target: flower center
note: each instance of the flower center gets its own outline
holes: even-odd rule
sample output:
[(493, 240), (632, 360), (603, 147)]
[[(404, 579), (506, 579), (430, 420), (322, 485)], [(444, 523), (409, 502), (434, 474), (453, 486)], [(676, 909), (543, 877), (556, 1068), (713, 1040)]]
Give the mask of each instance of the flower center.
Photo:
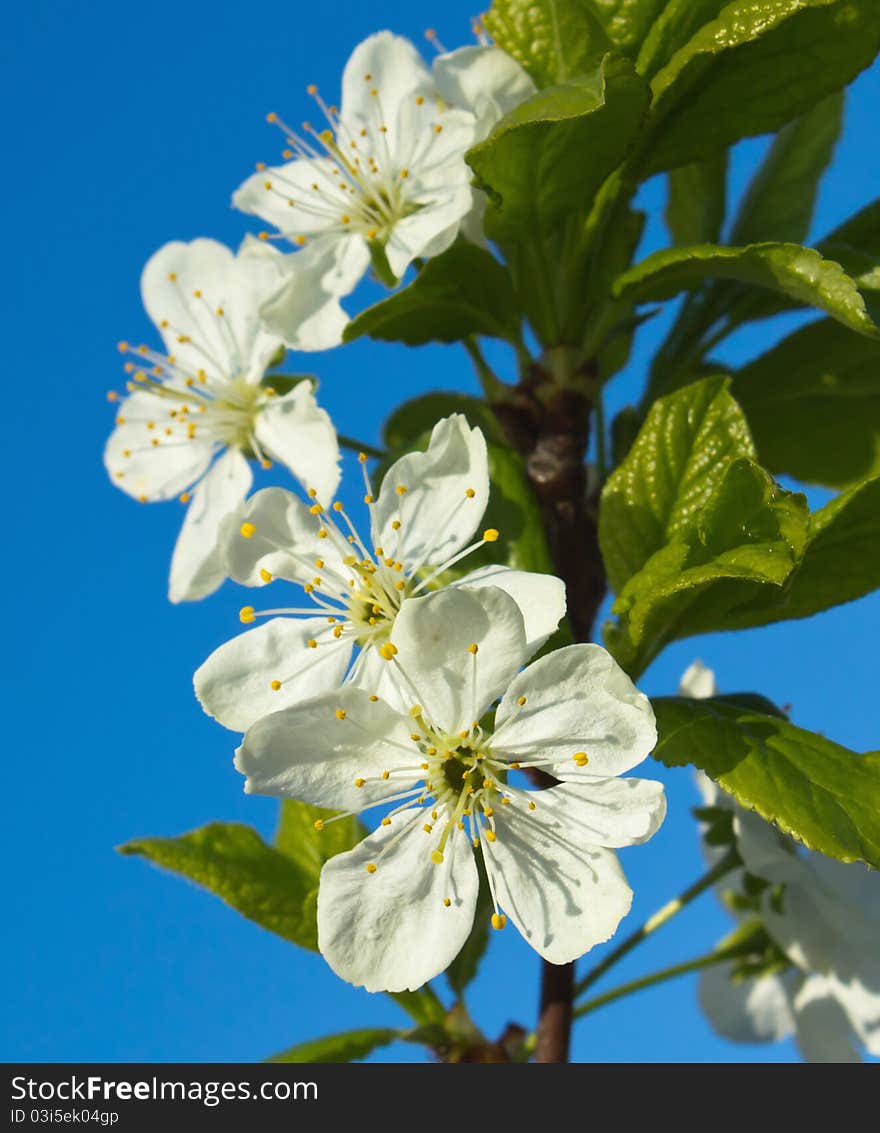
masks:
[[(388, 118), (379, 86), (369, 72), (363, 76), (369, 92), (368, 113), (350, 121), (341, 119), (338, 107), (326, 104), (314, 84), (307, 88), (326, 120), (326, 127), (318, 130), (305, 121), (299, 131), (293, 130), (273, 111), (266, 119), (284, 132), (286, 146), (281, 155), (287, 161), (298, 159), (308, 162), (313, 180), (296, 179), (278, 168), (268, 171), (264, 191), (283, 200), (291, 210), (292, 225), (300, 218), (302, 231), (293, 236), (294, 243), (305, 244), (306, 233), (335, 231), (340, 234), (355, 233), (372, 242), (387, 243), (396, 224), (425, 206), (414, 188), (413, 173), (430, 162), (430, 152), (444, 127), (434, 117), (431, 103), (442, 109), (441, 99), (431, 100), (415, 92), (410, 97), (414, 111), (409, 117), (406, 136)], [(258, 172), (266, 171), (265, 163), (257, 164)], [(262, 231), (260, 239), (270, 239), (270, 234)]]

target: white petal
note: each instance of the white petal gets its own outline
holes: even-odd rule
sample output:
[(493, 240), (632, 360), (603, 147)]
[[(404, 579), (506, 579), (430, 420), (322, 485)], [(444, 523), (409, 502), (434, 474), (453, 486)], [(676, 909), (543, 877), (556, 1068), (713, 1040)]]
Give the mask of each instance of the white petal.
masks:
[(794, 999), (796, 1041), (806, 1061), (822, 1063), (862, 1062), (862, 1058), (855, 1046), (852, 1027), (843, 1006), (835, 994), (832, 984), (820, 976), (808, 976)]
[(471, 727), (505, 687), (527, 656), (522, 617), (514, 601), (498, 588), (487, 587), (479, 590), (448, 589), (420, 598), (405, 601), (395, 621), (391, 637), (399, 652), (392, 663), (404, 676), (414, 703), (422, 704), (427, 717), (438, 729), (454, 734)]
[[(236, 754), (235, 767), (247, 776), (246, 792), (294, 798), (331, 809), (358, 811), (400, 792), (421, 781), (421, 754), (410, 739), (411, 721), (380, 701), (371, 701), (367, 692), (349, 685), (262, 718), (250, 728)], [(366, 781), (360, 789), (354, 783), (361, 778)], [(388, 780), (382, 778), (384, 771), (391, 772)], [(339, 711), (346, 713), (342, 720), (336, 716)]]
[[(511, 685), (497, 712), (493, 749), (511, 761), (546, 760), (548, 771), (558, 778), (571, 781), (610, 777), (632, 769), (648, 755), (656, 741), (656, 727), (650, 703), (603, 648), (593, 644), (576, 644), (556, 651), (532, 663)], [(588, 755), (588, 763), (582, 767), (572, 758), (581, 753)], [(517, 704), (525, 696), (525, 707)]]
[(512, 110), (536, 92), (535, 84), (524, 69), (509, 55), (499, 48), (488, 46), (467, 46), (442, 55), (434, 60), (432, 68), (433, 76), (442, 97), (451, 105), (472, 111), (478, 120), (477, 141), (485, 138), (499, 118)]
[(273, 254), (267, 249), (261, 258), (239, 257), (223, 245), (211, 239), (198, 239), (189, 243), (171, 242), (155, 253), (144, 269), (141, 284), (144, 305), (161, 332), (169, 353), (174, 356), (178, 365), (192, 374), (204, 369), (208, 376), (230, 378), (240, 374), (256, 382), (278, 347), (279, 340), (263, 331), (258, 316), (259, 305), (278, 287), (277, 268), (269, 258)]
[(257, 440), (266, 453), (285, 464), (304, 487), (316, 489), (318, 500), (329, 506), (340, 480), (340, 454), (336, 433), (328, 414), (318, 406), (309, 381), (302, 381), (285, 396), (271, 400), (257, 417), (255, 428)]
[[(326, 619), (276, 618), (225, 643), (212, 653), (194, 675), (195, 692), (205, 712), (231, 730), (243, 732), (262, 717), (339, 686), (345, 676), (351, 653), (351, 643), (328, 636)], [(319, 639), (319, 647), (309, 648), (308, 641)], [(276, 681), (282, 682), (279, 689), (272, 688)]]
[[(266, 584), (260, 572), (265, 570), (273, 577), (303, 584), (311, 583), (316, 571), (316, 560), (321, 559), (325, 562), (325, 574), (349, 578), (349, 572), (342, 562), (342, 555), (331, 539), (320, 539), (318, 533), (321, 528), (320, 520), (291, 492), (278, 488), (267, 488), (257, 492), (231, 515), (223, 525), (220, 535), (220, 544), (225, 565), (230, 577), (243, 585), (258, 586)], [(242, 528), (246, 523), (255, 529), (249, 538), (241, 534)]]
[[(408, 454), (393, 464), (386, 474), (378, 500), (373, 510), (373, 531), (376, 542), (409, 568), (418, 564), (439, 565), (464, 547), (477, 530), (488, 502), (489, 490), (488, 461), (484, 436), (478, 428), (471, 428), (462, 414), (455, 414), (435, 424), (426, 452)], [(397, 521), (402, 525), (396, 532), (391, 524)], [(403, 495), (398, 494), (398, 488), (406, 489)]]
[[(532, 814), (542, 822), (549, 822), (569, 842), (575, 845), (597, 846), (617, 848), (645, 843), (658, 830), (666, 814), (666, 802), (662, 783), (650, 780), (613, 778), (586, 783), (562, 784), (546, 790), (529, 792), (530, 800), (536, 807)], [(522, 812), (525, 798), (521, 795), (511, 805), (518, 814)]]
[(516, 570), (500, 565), (490, 565), (472, 572), (453, 585), (470, 589), (492, 586), (503, 590), (516, 601), (524, 620), (528, 655), (534, 654), (556, 630), (566, 610), (565, 584), (555, 576)]
[(611, 937), (631, 907), (632, 893), (614, 852), (567, 839), (580, 836), (555, 814), (551, 814), (554, 804), (546, 804), (543, 814), (538, 808), (532, 813), (517, 803), (495, 810), (495, 842), (483, 842), (486, 860), (500, 908), (510, 918), (530, 945), (550, 963), (559, 964), (570, 962)]
[(214, 450), (213, 442), (189, 439), (186, 435), (167, 437), (164, 432), (171, 419), (167, 417), (167, 407), (156, 396), (138, 391), (120, 403), (117, 416), (123, 423), (118, 425), (108, 439), (104, 452), (104, 463), (113, 483), (134, 498), (144, 502), (172, 499), (193, 485), (208, 469)]
[(679, 688), (679, 695), (696, 699), (703, 699), (717, 696), (717, 690), (714, 671), (706, 666), (698, 658), (684, 672), (681, 678)]
[(413, 98), (418, 94), (428, 95), (434, 90), (430, 71), (411, 42), (388, 31), (383, 31), (369, 37), (356, 47), (346, 65), (342, 80), (341, 118), (347, 125), (354, 122), (375, 130), (379, 123), (378, 114), (384, 123), (390, 126), (395, 122), (399, 105), (406, 99)]
[(218, 546), (219, 529), (226, 517), (237, 508), (246, 495), (252, 483), (252, 475), (248, 462), (238, 450), (227, 450), (216, 462), (195, 490), (173, 553), (169, 581), (169, 599), (173, 602), (198, 599), (212, 593), (228, 577)]
[(795, 1024), (787, 992), (782, 980), (776, 976), (769, 975), (759, 979), (731, 980), (732, 964), (720, 964), (702, 971), (698, 985), (698, 996), (701, 1007), (712, 1027), (719, 1035), (736, 1042), (756, 1043), (780, 1040), (793, 1032)]
[(364, 275), (369, 265), (369, 253), (365, 241), (356, 236), (338, 238), (328, 235), (312, 242), (299, 252), (284, 256), (284, 279), (281, 287), (259, 310), (266, 327), (278, 334), (292, 348), (307, 351), (331, 349), (341, 343), (343, 332), (349, 320), (339, 301), (339, 297), (350, 293)]
[[(318, 947), (334, 971), (344, 979), (369, 991), (393, 991), (414, 990), (445, 970), (463, 947), (473, 923), (479, 880), (473, 856), (464, 838), (446, 862), (438, 866), (431, 861), (421, 824), (422, 812), (415, 808), (404, 811), (353, 850), (333, 857), (322, 869), (318, 899)], [(392, 847), (384, 849), (411, 820), (414, 827)], [(366, 872), (369, 863), (378, 864), (374, 873)]]
[[(847, 1017), (848, 1024), (859, 1040), (874, 1057), (880, 1057), (880, 986), (875, 982), (870, 987), (860, 978), (841, 979), (834, 973), (823, 976), (828, 993), (835, 998)], [(869, 972), (864, 972), (865, 978), (870, 978)], [(819, 977), (810, 976), (809, 981)]]
[[(334, 174), (334, 164), (329, 158), (309, 159), (302, 158), (280, 165), (261, 170), (250, 176), (233, 194), (233, 205), (245, 213), (255, 215), (275, 227), (292, 241), (301, 236), (309, 238), (338, 227), (337, 217), (327, 214), (337, 203), (340, 215), (344, 212), (345, 199), (342, 192), (336, 188), (337, 178)], [(319, 186), (318, 190), (312, 189), (315, 184)], [(298, 207), (298, 200), (304, 207)]]

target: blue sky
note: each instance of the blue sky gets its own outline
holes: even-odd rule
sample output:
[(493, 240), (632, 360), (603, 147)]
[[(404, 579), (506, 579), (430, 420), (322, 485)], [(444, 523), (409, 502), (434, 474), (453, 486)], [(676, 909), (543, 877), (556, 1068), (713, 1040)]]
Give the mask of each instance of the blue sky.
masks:
[[(7, 926), (0, 947), (6, 1008), (0, 1050), (3, 1060), (253, 1060), (326, 1031), (404, 1021), (393, 1004), (342, 984), (323, 963), (241, 919), (212, 897), (112, 849), (137, 834), (173, 835), (214, 819), (246, 821), (271, 834), (276, 805), (245, 796), (230, 759), (235, 738), (203, 716), (191, 693), (191, 674), (207, 653), (236, 631), (241, 592), (230, 585), (206, 602), (175, 609), (164, 599), (168, 562), (182, 514), (177, 504), (141, 508), (109, 485), (100, 454), (113, 417), (104, 392), (121, 381), (117, 339), (150, 339), (151, 328), (140, 306), (138, 280), (144, 261), (166, 240), (211, 236), (236, 245), (249, 225), (229, 204), (230, 191), (277, 146), (265, 112), (304, 113), (308, 82), (332, 91), (352, 46), (383, 25), (418, 40), (429, 21), (449, 47), (467, 40), (471, 4), (453, 0), (435, 9), (389, 0), (380, 5), (263, 3), (252, 15), (238, 4), (157, 1), (147, 6), (15, 0), (6, 13), (1, 85), (10, 168), (4, 285), (8, 486), (4, 680), (8, 767), (3, 820)], [(674, 691), (680, 672), (697, 655), (716, 668), (723, 689), (755, 689), (792, 706), (794, 720), (860, 750), (880, 747), (880, 715), (874, 674), (880, 598), (874, 596), (809, 621), (679, 643), (654, 664), (641, 683), (649, 695)], [(791, 1060), (792, 1046), (735, 1047), (716, 1039), (698, 1012), (692, 982), (683, 979), (590, 1016), (576, 1031), (574, 1057), (591, 1060)], [(474, 389), (465, 357), (457, 348), (404, 349), (365, 342), (296, 363), (321, 375), (323, 400), (341, 431), (375, 439), (380, 422), (399, 400), (435, 388)], [(671, 815), (651, 844), (622, 855), (637, 898), (625, 932), (695, 878), (702, 869), (689, 807), (697, 800), (688, 774), (666, 772)], [(880, 99), (880, 68), (876, 67), (853, 87), (845, 135), (820, 200), (815, 231), (820, 234), (878, 194), (880, 153), (873, 142)], [(474, 1014), (491, 1035), (511, 1019), (533, 1024), (539, 963), (513, 931), (497, 935), (472, 999)], [(616, 970), (625, 979), (703, 951), (729, 926), (708, 895)], [(609, 398), (613, 408), (633, 399), (660, 326), (645, 329), (632, 364)], [(780, 331), (767, 325), (730, 343), (726, 357), (734, 363), (760, 352)], [(764, 146), (755, 141), (737, 152), (734, 181), (740, 186)], [(658, 211), (663, 187), (655, 182), (643, 190), (644, 203)], [(382, 1057), (408, 1059), (411, 1048), (393, 1048)], [(663, 239), (654, 223), (645, 247)]]

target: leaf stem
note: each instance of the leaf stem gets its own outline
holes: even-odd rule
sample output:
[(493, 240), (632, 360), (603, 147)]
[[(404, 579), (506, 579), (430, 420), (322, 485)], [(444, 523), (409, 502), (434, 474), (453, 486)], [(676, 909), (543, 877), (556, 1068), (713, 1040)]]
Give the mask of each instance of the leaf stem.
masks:
[(603, 394), (601, 388), (596, 391), (593, 403), (597, 449), (597, 467), (600, 486), (604, 485), (608, 474), (606, 436), (606, 430), (604, 410)]
[(573, 1014), (576, 1020), (606, 1005), (628, 995), (688, 973), (696, 971), (721, 963), (736, 956), (739, 950), (735, 948), (730, 948), (712, 951), (696, 958), (661, 969), (653, 973), (625, 983), (587, 1001), (576, 1007)]
[(481, 385), (484, 395), (489, 402), (498, 402), (506, 399), (507, 388), (490, 367), (484, 356), (478, 341), (475, 335), (469, 335), (462, 340), (462, 344), (472, 361)]
[(385, 451), (375, 446), (371, 445), (352, 437), (341, 434), (337, 434), (338, 441), (341, 446), (352, 451), (365, 453), (367, 456), (378, 459), (382, 459), (387, 455)]
[(595, 983), (610, 969), (650, 935), (663, 925), (726, 874), (740, 864), (740, 859), (735, 850), (731, 850), (711, 869), (701, 878), (687, 889), (682, 894), (665, 905), (645, 921), (643, 925), (620, 944), (575, 985), (575, 997), (579, 996)]

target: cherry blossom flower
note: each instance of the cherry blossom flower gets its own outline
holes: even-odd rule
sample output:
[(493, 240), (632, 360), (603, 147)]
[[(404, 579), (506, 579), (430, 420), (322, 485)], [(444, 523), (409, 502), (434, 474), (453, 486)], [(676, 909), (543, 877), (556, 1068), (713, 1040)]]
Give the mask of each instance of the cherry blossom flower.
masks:
[[(273, 619), (223, 644), (195, 674), (195, 690), (206, 711), (232, 730), (243, 731), (260, 717), (347, 679), (396, 700), (397, 690), (388, 677), (386, 662), (394, 622), (404, 602), (442, 584), (449, 569), (500, 536), (492, 527), (478, 533), (489, 498), (488, 459), (484, 435), (457, 413), (435, 425), (426, 451), (404, 455), (387, 471), (380, 492), (375, 496), (363, 458), (361, 463), (370, 522), (368, 535), (361, 535), (339, 501), (327, 508), (315, 499), (309, 507), (290, 492), (274, 488), (263, 489), (232, 513), (223, 524), (220, 540), (227, 571), (238, 583), (261, 588), (279, 578), (302, 586), (307, 604), (258, 610), (246, 605), (240, 614), (245, 625), (265, 616)], [(493, 565), (474, 570), (452, 584), (461, 588), (499, 587), (510, 593), (522, 610), (530, 652), (535, 652), (556, 629), (565, 611), (565, 585), (556, 577)]]
[(113, 483), (142, 503), (178, 498), (189, 505), (171, 563), (169, 596), (172, 602), (201, 598), (215, 590), (226, 576), (216, 544), (220, 522), (244, 500), (252, 484), (250, 457), (268, 466), (277, 459), (297, 478), (314, 486), (320, 498), (330, 498), (339, 482), (339, 454), (335, 431), (326, 413), (318, 407), (310, 384), (303, 381), (282, 397), (262, 383), (266, 369), (283, 351), (282, 340), (261, 328), (257, 309), (278, 282), (278, 253), (255, 242), (246, 243), (237, 256), (214, 240), (198, 239), (190, 243), (172, 242), (158, 250), (144, 268), (141, 286), (145, 307), (160, 331), (167, 353), (122, 342), (130, 394), (119, 402), (115, 429), (105, 446), (104, 461)]
[[(643, 761), (657, 739), (651, 706), (605, 650), (597, 645), (574, 645), (553, 652), (518, 672), (530, 655), (522, 612), (511, 597), (495, 587), (449, 590), (405, 602), (395, 622), (387, 664), (410, 706), (404, 712), (363, 688), (348, 685), (262, 718), (247, 733), (235, 758), (248, 792), (292, 798), (350, 813), (389, 806), (376, 831), (354, 849), (331, 859), (322, 869), (318, 900), (319, 948), (339, 976), (370, 991), (415, 989), (444, 970), (459, 952), (472, 929), (479, 885), (477, 854), (485, 864), (493, 907), (491, 924), (501, 930), (509, 918), (532, 947), (551, 963), (567, 963), (610, 937), (630, 908), (632, 895), (613, 849), (646, 841), (658, 828), (666, 811), (661, 783), (616, 777)], [(515, 784), (518, 770), (540, 767), (560, 782), (543, 792)], [(500, 695), (493, 720), (485, 715)]]

